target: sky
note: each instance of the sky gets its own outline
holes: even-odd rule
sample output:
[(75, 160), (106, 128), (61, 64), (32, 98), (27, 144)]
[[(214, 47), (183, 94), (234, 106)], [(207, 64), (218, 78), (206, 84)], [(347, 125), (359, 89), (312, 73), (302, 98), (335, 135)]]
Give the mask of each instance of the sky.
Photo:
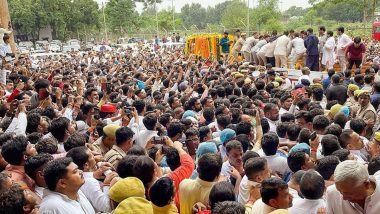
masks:
[[(173, 0), (174, 1), (174, 5), (176, 12), (180, 12), (180, 9), (186, 4), (196, 3), (200, 3), (203, 7), (207, 8), (209, 6), (213, 6), (219, 3), (226, 1), (227, 0)], [(290, 7), (293, 6), (297, 6), (305, 8), (306, 7), (311, 6), (308, 4), (308, 0), (280, 0), (280, 10), (282, 11), (286, 10)], [(171, 8), (172, 4), (172, 0), (163, 0), (161, 1), (163, 2), (158, 5), (159, 9), (166, 9)], [(143, 5), (137, 2), (136, 7), (137, 11), (141, 12), (143, 9)], [(251, 5), (255, 3), (253, 2), (257, 2), (257, 0), (249, 0), (249, 4)], [(94, 0), (96, 1), (100, 4), (102, 4), (100, 3), (108, 0), (106, 0)]]

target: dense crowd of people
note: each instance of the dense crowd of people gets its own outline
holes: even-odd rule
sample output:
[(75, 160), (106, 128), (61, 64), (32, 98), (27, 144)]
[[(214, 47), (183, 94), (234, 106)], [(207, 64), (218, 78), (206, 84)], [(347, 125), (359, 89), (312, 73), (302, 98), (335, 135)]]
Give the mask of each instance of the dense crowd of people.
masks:
[[(319, 66), (318, 38), (312, 35), (312, 30), (308, 30), (306, 40), (298, 33), (294, 33), (295, 38), (291, 41), (286, 32), (282, 35), (256, 35), (260, 40), (253, 48), (255, 54), (246, 53), (253, 50), (243, 44), (246, 61), (233, 63), (184, 55), (182, 50), (162, 50), (158, 53), (149, 48), (131, 49), (97, 52), (72, 53), (70, 57), (32, 59), (27, 56), (14, 57), (9, 47), (9, 35), (5, 35), (1, 46), (0, 93), (0, 213), (83, 214), (106, 213), (123, 214), (127, 213), (140, 214), (208, 213), (223, 214), (280, 214), (284, 213), (299, 214), (362, 214), (376, 214), (380, 212), (380, 112), (380, 67), (375, 63), (364, 72), (347, 70), (336, 72), (326, 63), (329, 71), (324, 79), (310, 77), (310, 68), (304, 67), (297, 83), (293, 85), (286, 72), (273, 71), (273, 64), (286, 65), (288, 52), (278, 51), (267, 60), (261, 51), (268, 44), (276, 50), (272, 42), (283, 45), (285, 40), (294, 45), (294, 56), (300, 55), (297, 44), (314, 44), (313, 51), (306, 46), (307, 62), (312, 61), (313, 66)], [(361, 46), (355, 37), (354, 42), (340, 46), (345, 54)], [(227, 59), (230, 46), (224, 46), (222, 51)], [(329, 54), (324, 51), (329, 42), (327, 38), (322, 58)], [(348, 67), (358, 62), (352, 58)], [(234, 46), (232, 56), (239, 54)], [(259, 44), (263, 44), (259, 50), (254, 48)], [(342, 36), (345, 30), (339, 27)]]

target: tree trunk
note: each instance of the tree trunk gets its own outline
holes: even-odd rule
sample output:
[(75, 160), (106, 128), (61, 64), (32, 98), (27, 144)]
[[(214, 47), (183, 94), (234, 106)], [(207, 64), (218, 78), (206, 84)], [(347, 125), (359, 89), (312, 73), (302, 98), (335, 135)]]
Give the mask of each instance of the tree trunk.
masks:
[[(8, 25), (10, 21), (11, 21), (8, 7), (8, 3), (7, 0), (0, 0), (0, 26), (6, 29), (8, 28)], [(16, 48), (14, 40), (14, 35), (12, 32), (10, 35), (10, 45), (13, 53), (16, 53)]]
[(364, 0), (363, 3), (363, 22), (365, 26), (367, 23), (366, 24), (367, 20), (367, 0)]

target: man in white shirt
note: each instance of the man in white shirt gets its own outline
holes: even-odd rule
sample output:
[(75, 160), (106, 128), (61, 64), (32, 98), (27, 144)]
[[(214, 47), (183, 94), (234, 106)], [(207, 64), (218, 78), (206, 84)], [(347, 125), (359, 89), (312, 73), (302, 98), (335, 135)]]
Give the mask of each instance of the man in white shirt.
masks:
[(293, 200), (293, 206), (289, 209), (290, 213), (294, 214), (317, 213), (319, 208), (325, 208), (327, 203), (323, 200), (323, 196), (325, 189), (325, 183), (323, 177), (317, 172), (313, 170), (307, 170), (302, 177), (300, 183), (300, 190), (304, 198), (297, 198)]
[[(78, 169), (83, 170), (83, 174), (85, 182), (80, 189), (90, 202), (94, 208), (96, 212), (112, 212), (111, 203), (109, 197), (108, 198), (109, 185), (111, 181), (116, 175), (116, 173), (110, 172), (111, 166), (109, 163), (103, 163), (97, 171), (96, 162), (92, 153), (87, 147), (83, 146), (74, 148), (69, 151), (66, 156), (72, 158), (73, 162), (78, 165)], [(103, 189), (97, 179), (93, 176), (95, 176), (99, 179), (105, 178), (103, 184)], [(104, 174), (108, 174), (105, 177)]]
[(287, 158), (281, 156), (277, 153), (279, 146), (279, 140), (278, 136), (274, 133), (270, 132), (263, 135), (262, 144), (263, 153), (264, 153), (263, 157), (268, 161), (268, 165), (272, 172), (276, 173), (279, 177), (284, 178), (290, 174), (292, 170), (290, 170), (287, 162)]
[(364, 164), (354, 160), (346, 160), (338, 165), (334, 173), (335, 184), (327, 188), (327, 195), (326, 199), (327, 203), (327, 213), (332, 214), (348, 213), (353, 214), (360, 214), (364, 213), (369, 214), (375, 214), (379, 213), (380, 207), (380, 203), (378, 203), (380, 199), (380, 182), (369, 176), (367, 168)]
[(337, 52), (336, 55), (340, 65), (341, 71), (345, 71), (347, 67), (347, 62), (345, 54), (346, 49), (351, 42), (352, 44), (352, 41), (349, 36), (347, 36), (344, 32), (344, 27), (338, 27), (337, 30), (338, 39), (337, 40), (337, 49), (336, 47)]
[(256, 201), (252, 207), (251, 214), (268, 214), (278, 209), (287, 209), (292, 206), (292, 201), (293, 199), (289, 191), (288, 185), (282, 180), (273, 176), (272, 178), (267, 179), (262, 182), (261, 190), (261, 194), (262, 198)]
[(288, 51), (289, 53), (288, 47), (290, 42), (290, 38), (288, 36), (289, 32), (287, 31), (285, 31), (283, 35), (278, 38), (277, 41), (274, 51), (275, 61), (275, 67), (280, 67), (287, 68), (287, 61)]
[(257, 32), (253, 32), (252, 36), (247, 38), (244, 43), (242, 47), (241, 51), (243, 54), (245, 61), (250, 62), (254, 61), (253, 60), (251, 53), (251, 48), (255, 46), (258, 41), (258, 39), (256, 39), (257, 35)]
[(44, 176), (48, 189), (45, 188), (42, 202), (40, 206), (40, 213), (63, 214), (96, 214), (93, 208), (88, 200), (79, 188), (85, 183), (82, 170), (78, 169), (78, 166), (74, 163), (73, 163), (71, 158), (60, 158), (52, 161), (48, 163), (44, 170)]
[(297, 31), (294, 35), (295, 38), (289, 43), (289, 47), (288, 48), (290, 53), (293, 49), (294, 52), (292, 57), (291, 58), (291, 68), (294, 69), (295, 67), (295, 65), (300, 58), (304, 58), (303, 57), (306, 53), (306, 49), (304, 44), (304, 40), (303, 39), (299, 37), (299, 33)]
[[(259, 40), (255, 46), (251, 48), (251, 53), (257, 65), (263, 65), (265, 66), (263, 59), (261, 59), (258, 55), (259, 52), (264, 45), (269, 41), (270, 37), (269, 35), (259, 36)], [(266, 62), (265, 53), (266, 49), (263, 49), (261, 56), (265, 58), (265, 62)]]
[(279, 110), (278, 106), (272, 103), (269, 103), (265, 105), (264, 109), (264, 113), (265, 117), (268, 121), (270, 127), (270, 131), (276, 133), (276, 129), (279, 118)]

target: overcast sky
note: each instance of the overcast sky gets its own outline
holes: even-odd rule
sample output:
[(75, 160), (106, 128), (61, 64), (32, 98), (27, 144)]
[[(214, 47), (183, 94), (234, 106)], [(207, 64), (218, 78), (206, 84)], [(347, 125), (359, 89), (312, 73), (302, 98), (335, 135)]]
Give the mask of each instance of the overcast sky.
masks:
[[(203, 7), (207, 8), (209, 6), (213, 6), (219, 3), (226, 1), (227, 0), (174, 0), (174, 6), (177, 12), (179, 12), (182, 7), (186, 4), (196, 3), (200, 3)], [(280, 9), (283, 11), (288, 9), (289, 7), (294, 6), (299, 6), (304, 8), (309, 6), (308, 1), (309, 0), (280, 0)], [(162, 0), (163, 2), (157, 6), (161, 9), (166, 9), (170, 8), (172, 4), (172, 0)], [(139, 3), (137, 3), (137, 9), (140, 13), (142, 11), (143, 5)], [(250, 5), (254, 4), (258, 0), (249, 0)], [(101, 2), (104, 2), (108, 0), (94, 0), (101, 4)]]

